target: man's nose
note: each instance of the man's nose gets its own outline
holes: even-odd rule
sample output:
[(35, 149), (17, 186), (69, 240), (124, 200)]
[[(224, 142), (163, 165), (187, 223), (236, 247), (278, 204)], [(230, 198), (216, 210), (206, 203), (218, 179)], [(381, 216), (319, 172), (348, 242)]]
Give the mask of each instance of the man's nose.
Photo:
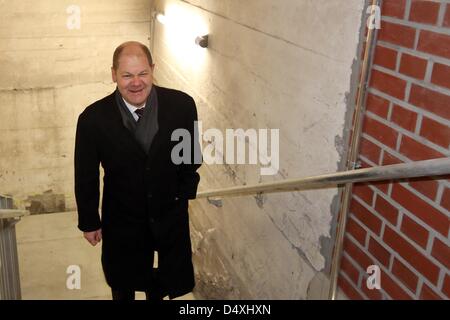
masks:
[(133, 85), (137, 85), (136, 86), (140, 85), (140, 81), (139, 77), (135, 76), (132, 78), (131, 84)]

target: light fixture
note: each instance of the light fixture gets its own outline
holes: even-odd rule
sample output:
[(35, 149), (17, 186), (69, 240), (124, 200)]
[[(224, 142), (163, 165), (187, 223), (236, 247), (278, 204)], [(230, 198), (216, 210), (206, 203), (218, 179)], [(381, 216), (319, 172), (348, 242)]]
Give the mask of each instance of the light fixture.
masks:
[(203, 48), (207, 48), (208, 46), (208, 35), (202, 35), (204, 36), (199, 36), (195, 39), (195, 43), (201, 47)]
[[(188, 12), (177, 6), (168, 6), (164, 12), (155, 10), (152, 14), (152, 18), (153, 22), (158, 22), (165, 27), (164, 36), (170, 41), (166, 42), (172, 47), (173, 51), (184, 52), (191, 49), (198, 54), (198, 50), (195, 50), (197, 44), (200, 48), (207, 48), (209, 44), (209, 37), (207, 29), (201, 18), (193, 16)], [(151, 25), (155, 28), (154, 24)]]

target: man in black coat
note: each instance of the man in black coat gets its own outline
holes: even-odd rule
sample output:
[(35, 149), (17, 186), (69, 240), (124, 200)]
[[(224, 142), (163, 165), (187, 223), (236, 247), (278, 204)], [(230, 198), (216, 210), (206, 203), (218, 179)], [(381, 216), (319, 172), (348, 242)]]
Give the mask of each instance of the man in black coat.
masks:
[[(135, 291), (145, 291), (148, 299), (161, 299), (167, 295), (171, 299), (191, 292), (195, 285), (193, 268), (188, 215), (188, 200), (195, 198), (200, 177), (197, 171), (201, 163), (201, 157), (195, 136), (197, 113), (194, 100), (185, 93), (153, 85), (153, 74), (154, 66), (150, 52), (146, 46), (137, 42), (126, 42), (116, 49), (113, 56), (112, 77), (118, 86), (115, 92), (87, 107), (78, 118), (75, 148), (75, 191), (79, 220), (78, 226), (90, 244), (95, 245), (103, 239), (101, 260), (106, 281), (112, 289), (113, 299), (134, 299)], [(171, 134), (177, 129), (190, 135), (189, 148), (183, 148), (179, 156), (190, 161), (174, 161), (173, 150), (177, 143)], [(104, 168), (104, 178), (101, 217), (99, 213), (100, 188), (99, 180), (99, 164)], [(158, 255), (158, 268), (153, 268), (155, 251)]]

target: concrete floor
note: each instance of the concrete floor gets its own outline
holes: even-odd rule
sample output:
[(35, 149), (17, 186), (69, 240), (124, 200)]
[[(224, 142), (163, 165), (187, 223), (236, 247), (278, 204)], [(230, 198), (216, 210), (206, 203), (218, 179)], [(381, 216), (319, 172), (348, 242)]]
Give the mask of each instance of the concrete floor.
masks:
[[(23, 299), (42, 300), (89, 300), (93, 299), (104, 300), (111, 300), (110, 290), (105, 281), (100, 262), (101, 246), (92, 247), (83, 237), (81, 232), (77, 228), (77, 216), (75, 211), (62, 213), (35, 215), (24, 217), (16, 226), (16, 233), (18, 250), (21, 285)], [(69, 276), (66, 269), (73, 264), (79, 266), (81, 271), (81, 288), (71, 290), (67, 288), (66, 283)], [(187, 300), (195, 299), (192, 293), (176, 299)], [(137, 300), (144, 300), (146, 294), (139, 292), (135, 295)]]

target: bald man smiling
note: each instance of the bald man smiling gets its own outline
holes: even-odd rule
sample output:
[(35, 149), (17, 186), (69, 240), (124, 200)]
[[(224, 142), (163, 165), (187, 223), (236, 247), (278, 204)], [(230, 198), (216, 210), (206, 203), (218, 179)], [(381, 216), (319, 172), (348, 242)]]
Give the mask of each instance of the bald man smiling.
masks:
[[(172, 131), (184, 128), (193, 138), (197, 113), (194, 100), (183, 92), (153, 85), (154, 64), (149, 49), (139, 42), (130, 41), (119, 45), (113, 53), (112, 79), (118, 86), (113, 93), (87, 107), (78, 118), (75, 147), (75, 191), (78, 213), (78, 227), (91, 245), (102, 244), (102, 265), (106, 281), (111, 288), (113, 300), (134, 300), (136, 290), (145, 292), (148, 300), (160, 300), (167, 296), (171, 299), (191, 292), (195, 286), (189, 226), (188, 201), (195, 198), (200, 177), (196, 170), (201, 166), (193, 160), (198, 149), (192, 141), (191, 160), (180, 163), (172, 161), (171, 152), (176, 143), (171, 140)], [(104, 171), (104, 180), (101, 209), (99, 210), (100, 191), (99, 174), (100, 164)], [(159, 266), (154, 269), (154, 257), (157, 253)]]

